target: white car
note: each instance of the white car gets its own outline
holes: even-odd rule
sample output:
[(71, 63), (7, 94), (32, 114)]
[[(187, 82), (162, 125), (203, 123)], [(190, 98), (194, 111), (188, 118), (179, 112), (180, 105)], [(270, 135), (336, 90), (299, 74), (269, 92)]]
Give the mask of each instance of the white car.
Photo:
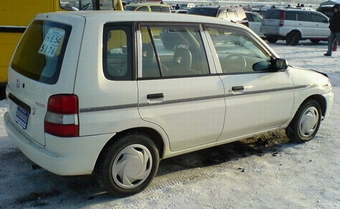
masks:
[(319, 12), (310, 10), (300, 9), (270, 9), (265, 12), (263, 20), (260, 27), (261, 31), (265, 36), (269, 43), (274, 43), (278, 40), (285, 40), (288, 45), (297, 45), (300, 40), (304, 40), (309, 39), (311, 42), (316, 43), (320, 42), (322, 40), (327, 41), (330, 33), (329, 26), (329, 18), (325, 15)]
[(258, 35), (262, 38), (265, 38), (264, 34), (262, 33), (260, 29), (263, 18), (262, 15), (261, 15), (258, 13), (257, 12), (245, 11), (248, 21), (248, 25), (250, 29), (251, 29)]
[[(125, 196), (137, 193), (146, 188), (156, 174), (159, 160), (243, 139), (273, 130), (285, 129), (292, 142), (304, 142), (313, 139), (317, 133), (322, 119), (328, 115), (333, 101), (332, 86), (326, 74), (290, 66), (250, 29), (242, 25), (231, 23), (222, 19), (203, 16), (159, 13), (113, 12), (74, 12), (38, 14), (25, 32), (14, 54), (9, 67), (8, 82), (6, 90), (8, 109), (4, 116), (6, 130), (9, 136), (29, 159), (46, 170), (59, 175), (95, 175), (102, 187), (115, 196)], [(161, 31), (171, 31), (179, 34), (175, 48), (165, 50), (159, 35)]]

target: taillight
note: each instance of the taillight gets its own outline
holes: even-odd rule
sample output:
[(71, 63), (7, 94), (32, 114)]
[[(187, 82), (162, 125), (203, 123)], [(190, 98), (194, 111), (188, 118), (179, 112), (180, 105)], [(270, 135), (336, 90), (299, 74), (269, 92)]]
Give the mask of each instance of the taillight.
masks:
[(285, 11), (281, 11), (280, 19), (279, 26), (284, 26), (285, 15)]
[(78, 97), (75, 95), (63, 94), (61, 95), (54, 95), (50, 97), (48, 103), (47, 108), (47, 112), (45, 118), (44, 124), (45, 128), (45, 132), (56, 136), (67, 137), (75, 137), (79, 136), (78, 112)]

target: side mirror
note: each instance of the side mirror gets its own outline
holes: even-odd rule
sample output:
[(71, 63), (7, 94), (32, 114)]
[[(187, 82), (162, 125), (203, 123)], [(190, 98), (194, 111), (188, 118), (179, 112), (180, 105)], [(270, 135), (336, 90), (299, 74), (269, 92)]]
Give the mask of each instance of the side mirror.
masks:
[(286, 60), (281, 58), (277, 58), (273, 60), (275, 68), (277, 70), (286, 70), (288, 68), (288, 64)]
[(271, 71), (273, 72), (281, 70), (286, 70), (288, 67), (287, 61), (284, 59), (280, 58), (276, 58), (272, 57), (270, 61), (262, 61), (255, 63), (252, 67), (254, 71)]

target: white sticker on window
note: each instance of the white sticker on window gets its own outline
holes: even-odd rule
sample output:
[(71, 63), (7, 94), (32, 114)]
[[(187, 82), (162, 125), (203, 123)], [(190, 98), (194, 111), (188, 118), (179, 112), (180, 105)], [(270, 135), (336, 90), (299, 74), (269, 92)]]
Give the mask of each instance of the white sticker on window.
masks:
[(61, 43), (61, 42), (65, 35), (65, 31), (61, 29), (57, 28), (50, 28), (47, 33), (43, 42), (39, 50), (39, 53), (45, 55), (49, 57), (53, 57), (58, 49), (58, 48)]

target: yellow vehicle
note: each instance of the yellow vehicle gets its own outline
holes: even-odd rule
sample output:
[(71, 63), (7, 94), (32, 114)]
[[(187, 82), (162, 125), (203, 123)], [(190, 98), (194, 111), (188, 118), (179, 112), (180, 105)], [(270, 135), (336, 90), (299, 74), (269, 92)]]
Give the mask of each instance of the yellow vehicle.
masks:
[(0, 49), (1, 47), (0, 56), (0, 100), (5, 99), (5, 89), (7, 82), (7, 72), (9, 63), (15, 48), (22, 34), (32, 19), (39, 13), (61, 11), (96, 10), (123, 10), (123, 8), (121, 0), (36, 0), (32, 1), (22, 0), (12, 0), (8, 1), (2, 1), (0, 8)]

